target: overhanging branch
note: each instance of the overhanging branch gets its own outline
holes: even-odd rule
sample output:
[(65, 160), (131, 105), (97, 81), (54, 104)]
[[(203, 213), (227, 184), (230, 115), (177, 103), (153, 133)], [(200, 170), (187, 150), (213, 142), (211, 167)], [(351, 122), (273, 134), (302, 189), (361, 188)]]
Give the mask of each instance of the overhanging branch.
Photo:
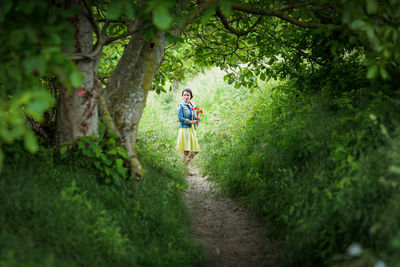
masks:
[(285, 8), (279, 10), (269, 9), (262, 9), (250, 6), (251, 5), (236, 3), (232, 3), (232, 9), (234, 10), (243, 12), (256, 15), (269, 16), (277, 17), (290, 23), (304, 28), (318, 28), (330, 26), (332, 26), (328, 24), (324, 24), (320, 23), (310, 22), (301, 21), (295, 18), (289, 16), (284, 13), (284, 11), (291, 9), (303, 7), (310, 5), (310, 4), (297, 5), (289, 6)]
[(245, 31), (241, 31), (236, 29), (232, 27), (228, 21), (219, 8), (216, 11), (216, 15), (220, 20), (226, 29), (232, 33), (238, 36), (238, 37), (242, 36), (246, 36), (248, 34), (260, 23), (262, 16), (259, 17), (255, 23), (251, 26), (249, 30)]
[(132, 35), (137, 32), (147, 29), (155, 25), (151, 24), (147, 24), (140, 28), (129, 31), (123, 34), (117, 36), (109, 37), (105, 40), (104, 45), (108, 45), (117, 40), (126, 38)]

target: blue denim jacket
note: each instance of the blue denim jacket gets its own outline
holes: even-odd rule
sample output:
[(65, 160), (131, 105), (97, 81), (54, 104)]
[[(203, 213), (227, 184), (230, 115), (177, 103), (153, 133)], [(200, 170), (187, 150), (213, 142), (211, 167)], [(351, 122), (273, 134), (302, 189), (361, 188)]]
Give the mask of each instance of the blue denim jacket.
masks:
[[(191, 102), (192, 107), (191, 107), (184, 101), (182, 101), (177, 107), (177, 113), (178, 119), (180, 123), (179, 127), (182, 128), (189, 128), (193, 125), (188, 123), (190, 122), (189, 121), (193, 120), (196, 118), (197, 114), (196, 110), (191, 110), (196, 106)], [(196, 125), (194, 125), (194, 126), (196, 130)]]

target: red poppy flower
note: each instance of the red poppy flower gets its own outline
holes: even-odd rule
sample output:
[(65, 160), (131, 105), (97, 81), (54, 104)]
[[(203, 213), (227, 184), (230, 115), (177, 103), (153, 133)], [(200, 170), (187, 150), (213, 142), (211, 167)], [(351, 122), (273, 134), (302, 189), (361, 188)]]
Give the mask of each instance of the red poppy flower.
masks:
[(85, 91), (81, 89), (82, 90), (78, 90), (76, 93), (77, 95), (82, 96), (85, 92)]
[(219, 122), (219, 120), (216, 121)]
[(179, 120), (176, 121), (179, 122)]
[(198, 112), (199, 114), (203, 114), (203, 112), (200, 108)]
[(219, 135), (220, 135), (220, 133), (216, 133)]
[(191, 108), (192, 111), (195, 109)]
[(194, 110), (197, 110), (197, 107), (194, 107)]

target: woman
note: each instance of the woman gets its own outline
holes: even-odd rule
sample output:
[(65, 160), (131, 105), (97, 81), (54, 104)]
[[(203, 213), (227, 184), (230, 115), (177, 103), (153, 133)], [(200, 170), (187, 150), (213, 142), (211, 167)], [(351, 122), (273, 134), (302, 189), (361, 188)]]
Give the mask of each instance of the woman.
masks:
[(183, 163), (187, 166), (190, 162), (199, 151), (200, 147), (198, 143), (195, 130), (197, 125), (199, 124), (200, 118), (197, 114), (195, 105), (190, 101), (193, 97), (193, 92), (187, 88), (182, 91), (182, 96), (183, 100), (177, 107), (177, 112), (178, 120), (180, 123), (179, 127), (180, 127), (178, 136), (177, 147), (177, 151), (183, 151)]

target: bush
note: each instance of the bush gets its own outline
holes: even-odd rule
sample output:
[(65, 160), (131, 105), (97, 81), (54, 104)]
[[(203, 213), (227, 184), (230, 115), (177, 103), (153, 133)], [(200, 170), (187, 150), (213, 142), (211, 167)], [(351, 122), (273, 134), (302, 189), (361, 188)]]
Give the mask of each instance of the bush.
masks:
[[(245, 199), (252, 209), (260, 215), (266, 217), (268, 224), (273, 227), (276, 238), (283, 244), (282, 259), (285, 264), (300, 266), (337, 265), (353, 263), (372, 265), (381, 258), (389, 265), (399, 260), (400, 223), (397, 219), (399, 201), (399, 146), (400, 130), (398, 116), (399, 112), (398, 97), (394, 92), (398, 85), (396, 81), (369, 81), (365, 79), (365, 71), (355, 60), (335, 65), (336, 69), (320, 69), (312, 76), (302, 77), (269, 87), (265, 85), (262, 93), (256, 93), (232, 109), (221, 109), (221, 116), (228, 116), (233, 119), (224, 125), (220, 136), (209, 134), (202, 136), (202, 149), (208, 152), (200, 155), (199, 162), (212, 179), (220, 183), (223, 192), (235, 198)], [(364, 252), (360, 258), (347, 259), (346, 250), (353, 243), (361, 244)]]

